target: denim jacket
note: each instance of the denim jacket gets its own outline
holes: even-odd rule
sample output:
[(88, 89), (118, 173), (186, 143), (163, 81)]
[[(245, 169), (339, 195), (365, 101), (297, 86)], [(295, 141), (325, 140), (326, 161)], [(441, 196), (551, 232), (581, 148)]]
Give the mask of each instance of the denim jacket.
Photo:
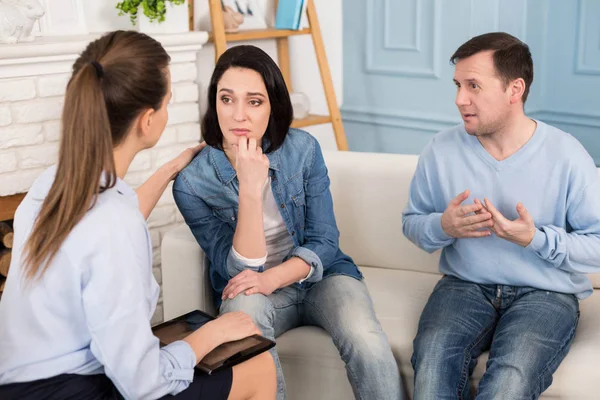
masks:
[[(334, 215), (332, 198), (329, 188), (330, 182), (320, 147), (315, 138), (303, 130), (290, 129), (282, 146), (267, 155), (270, 163), (269, 172), (271, 179), (272, 191), (294, 246), (283, 261), (293, 257), (300, 257), (315, 270), (304, 283), (294, 283), (298, 288), (307, 289), (327, 276), (338, 274), (348, 275), (361, 280), (362, 275), (351, 258), (339, 249), (339, 234)], [(176, 178), (173, 188), (175, 201), (185, 220), (210, 262), (210, 278), (218, 306), (222, 291), (230, 279), (246, 269), (262, 272), (265, 266), (251, 267), (240, 262), (232, 253), (232, 245), (237, 223), (239, 186), (235, 171), (223, 151), (207, 146)], [(265, 140), (262, 148), (269, 147)]]

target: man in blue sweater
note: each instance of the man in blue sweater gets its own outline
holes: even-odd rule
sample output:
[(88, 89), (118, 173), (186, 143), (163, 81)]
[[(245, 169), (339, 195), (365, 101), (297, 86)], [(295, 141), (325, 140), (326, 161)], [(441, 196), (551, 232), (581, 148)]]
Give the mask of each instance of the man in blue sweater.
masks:
[(461, 46), (450, 59), (455, 66), (454, 82), (457, 87), (456, 104), (465, 123), (438, 133), (422, 152), (411, 186), (409, 202), (403, 214), (403, 232), (415, 244), (429, 252), (441, 249), (440, 270), (444, 275), (431, 295), (420, 319), (412, 360), (415, 373), (415, 400), (471, 399), (469, 377), (481, 352), (491, 350), (486, 371), (478, 387), (477, 399), (536, 399), (552, 383), (552, 375), (566, 355), (574, 336), (579, 316), (579, 300), (592, 294), (592, 284), (585, 274), (600, 271), (600, 190), (596, 168), (591, 157), (574, 137), (558, 129), (527, 117), (523, 109), (533, 78), (533, 64), (528, 46), (507, 33), (490, 33), (473, 38)]

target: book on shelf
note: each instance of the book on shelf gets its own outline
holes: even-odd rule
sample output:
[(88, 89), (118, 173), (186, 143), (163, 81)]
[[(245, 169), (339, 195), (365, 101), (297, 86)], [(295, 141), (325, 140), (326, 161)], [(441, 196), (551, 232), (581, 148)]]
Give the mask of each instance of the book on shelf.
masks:
[(308, 0), (279, 0), (277, 10), (275, 22), (275, 28), (279, 29), (298, 30), (302, 28), (302, 15), (305, 13)]

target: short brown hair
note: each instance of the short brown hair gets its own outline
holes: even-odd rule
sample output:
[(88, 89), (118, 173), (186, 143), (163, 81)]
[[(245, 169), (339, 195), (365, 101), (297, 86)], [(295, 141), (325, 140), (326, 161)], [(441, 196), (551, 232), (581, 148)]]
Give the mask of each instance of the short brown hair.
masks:
[(517, 38), (505, 32), (493, 32), (480, 35), (472, 38), (457, 49), (455, 53), (451, 56), (450, 61), (453, 64), (460, 60), (471, 56), (483, 51), (493, 51), (493, 60), (496, 71), (506, 87), (514, 79), (522, 78), (525, 82), (525, 88), (522, 97), (523, 103), (526, 102), (533, 79), (534, 74), (532, 57), (528, 45)]

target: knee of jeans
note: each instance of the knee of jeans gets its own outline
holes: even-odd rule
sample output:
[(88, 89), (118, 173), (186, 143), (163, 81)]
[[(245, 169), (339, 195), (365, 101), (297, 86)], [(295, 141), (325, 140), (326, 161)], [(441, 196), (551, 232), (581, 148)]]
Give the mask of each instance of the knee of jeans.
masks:
[(442, 331), (433, 332), (434, 331), (427, 331), (418, 333), (413, 342), (413, 353), (411, 358), (411, 362), (414, 369), (421, 368), (434, 369), (443, 367), (444, 361), (448, 356), (447, 351), (450, 346), (445, 339), (449, 336)]
[(248, 295), (240, 294), (232, 299), (225, 299), (221, 305), (220, 312), (222, 314), (229, 312), (243, 312), (249, 315), (257, 326), (264, 332), (264, 328), (272, 327), (273, 315), (274, 309), (272, 304), (268, 297), (262, 294), (258, 294)]
[[(420, 340), (415, 339), (413, 353), (410, 361), (415, 373), (415, 391), (418, 387), (421, 398), (434, 398), (437, 396), (434, 394), (438, 387), (437, 385), (443, 381), (450, 370), (448, 363), (442, 348), (436, 344)], [(428, 390), (431, 391), (430, 395), (424, 395)]]
[(382, 361), (387, 359), (391, 359), (391, 351), (388, 339), (382, 329), (378, 325), (377, 329), (372, 329), (372, 327), (359, 324), (355, 324), (351, 329), (342, 329), (337, 332), (332, 332), (332, 336), (340, 342), (340, 347), (342, 354), (345, 352), (351, 352), (355, 354), (372, 360), (376, 359)]
[(487, 398), (504, 398), (511, 399), (530, 398), (538, 390), (540, 383), (537, 374), (534, 373), (533, 368), (527, 369), (511, 366), (506, 366), (498, 370), (494, 371), (489, 378), (488, 384), (480, 387), (481, 395)]

